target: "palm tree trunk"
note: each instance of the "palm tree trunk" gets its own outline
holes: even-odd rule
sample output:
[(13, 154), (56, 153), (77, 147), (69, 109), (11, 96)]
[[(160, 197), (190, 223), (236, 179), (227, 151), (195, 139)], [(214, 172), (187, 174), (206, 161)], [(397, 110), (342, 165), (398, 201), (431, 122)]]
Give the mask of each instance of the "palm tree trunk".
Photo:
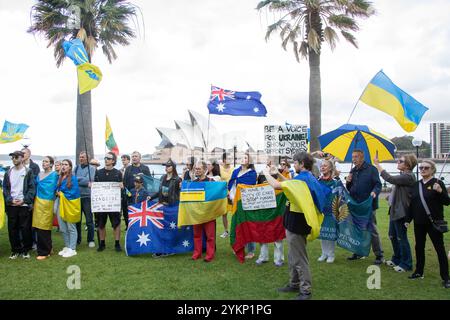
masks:
[(319, 142), (317, 137), (321, 134), (321, 89), (320, 66), (320, 54), (317, 54), (314, 50), (310, 49), (309, 52), (309, 66), (310, 70), (309, 93), (309, 104), (310, 126), (310, 152), (316, 151), (320, 149)]
[(87, 151), (88, 157), (90, 159), (92, 159), (94, 155), (93, 145), (92, 124), (92, 117), (91, 94), (91, 90), (81, 95), (79, 93), (77, 88), (77, 106), (76, 129), (76, 163), (79, 163), (78, 156), (81, 151)]

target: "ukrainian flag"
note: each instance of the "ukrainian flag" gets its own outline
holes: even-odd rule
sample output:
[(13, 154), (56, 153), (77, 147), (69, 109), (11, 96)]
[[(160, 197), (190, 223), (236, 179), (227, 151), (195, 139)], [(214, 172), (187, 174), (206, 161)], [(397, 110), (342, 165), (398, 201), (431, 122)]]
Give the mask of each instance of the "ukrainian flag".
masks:
[(424, 114), (428, 109), (393, 83), (382, 71), (379, 71), (367, 86), (360, 99), (364, 103), (388, 114), (395, 118), (396, 120), (405, 131), (410, 132), (415, 131)]
[(197, 182), (183, 181), (180, 196), (180, 200), (178, 218), (178, 227), (186, 225), (193, 225), (205, 223), (214, 220), (218, 217), (227, 213), (227, 182)]
[(81, 207), (79, 186), (75, 175), (72, 175), (72, 180), (71, 178), (72, 185), (70, 189), (67, 186), (67, 179), (63, 180), (61, 184), (60, 191), (60, 215), (63, 220), (70, 223), (78, 223), (81, 219)]
[(6, 218), (5, 215), (6, 215), (5, 210), (5, 206), (3, 193), (3, 189), (1, 187), (0, 189), (0, 229), (2, 229), (4, 227)]
[(303, 213), (305, 217), (307, 224), (311, 227), (311, 231), (307, 238), (308, 241), (312, 241), (318, 237), (320, 233), (320, 228), (323, 221), (323, 215), (316, 206), (313, 199), (309, 188), (306, 182), (301, 180), (294, 179), (281, 182), (282, 189), (288, 199), (290, 203), (290, 211), (295, 212)]
[(0, 134), (0, 144), (14, 142), (19, 140), (22, 139), (25, 132), (28, 128), (29, 126), (25, 124), (20, 123), (20, 124), (13, 123), (5, 120), (5, 122), (1, 133)]
[(34, 203), (33, 209), (32, 226), (39, 229), (44, 230), (52, 230), (53, 224), (53, 210), (55, 197), (55, 193), (57, 188), (58, 176), (56, 172), (51, 172), (48, 176), (41, 180), (37, 176), (36, 180), (37, 184), (37, 191)]
[(92, 64), (86, 62), (77, 66), (79, 92), (79, 94), (84, 94), (84, 93), (93, 89), (98, 86), (102, 78), (102, 74), (99, 68)]

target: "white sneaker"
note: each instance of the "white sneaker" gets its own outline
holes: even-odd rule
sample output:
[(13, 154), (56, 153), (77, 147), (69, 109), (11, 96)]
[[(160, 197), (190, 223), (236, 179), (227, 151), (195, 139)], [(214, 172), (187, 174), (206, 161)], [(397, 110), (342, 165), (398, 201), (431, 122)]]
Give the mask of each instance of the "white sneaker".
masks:
[(406, 272), (406, 270), (399, 266), (395, 266), (393, 269), (397, 272)]
[(221, 238), (225, 238), (228, 237), (229, 234), (228, 231), (223, 232), (220, 236)]
[(385, 264), (390, 267), (396, 267), (396, 266), (391, 260), (387, 260), (386, 262), (385, 260)]
[(58, 255), (63, 256), (63, 254), (67, 253), (65, 252), (70, 248), (64, 247), (59, 253), (58, 251)]
[(333, 263), (335, 259), (335, 257), (331, 257), (331, 256), (327, 258), (326, 262), (329, 263)]
[(317, 261), (322, 262), (326, 260), (327, 258), (327, 256), (322, 254), (318, 259)]
[(95, 243), (96, 242), (93, 241), (89, 242), (88, 246), (90, 247), (88, 248), (95, 248)]
[(62, 255), (62, 257), (67, 258), (77, 255), (77, 252), (76, 251), (69, 248), (68, 249), (65, 254)]

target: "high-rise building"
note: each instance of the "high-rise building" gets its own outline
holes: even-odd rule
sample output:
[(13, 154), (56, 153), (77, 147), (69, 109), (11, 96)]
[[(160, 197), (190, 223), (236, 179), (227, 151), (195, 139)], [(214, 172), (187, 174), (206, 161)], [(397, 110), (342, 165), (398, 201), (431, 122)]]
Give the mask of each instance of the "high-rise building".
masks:
[(450, 153), (450, 123), (430, 123), (430, 136), (431, 146), (432, 158), (440, 159), (445, 158), (446, 154)]

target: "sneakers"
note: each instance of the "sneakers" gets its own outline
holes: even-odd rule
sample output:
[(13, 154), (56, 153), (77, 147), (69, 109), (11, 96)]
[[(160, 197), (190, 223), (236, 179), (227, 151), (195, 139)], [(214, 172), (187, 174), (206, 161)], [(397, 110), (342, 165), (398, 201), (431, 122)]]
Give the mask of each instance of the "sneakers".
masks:
[(62, 256), (62, 255), (66, 253), (66, 251), (70, 248), (64, 247), (59, 253), (58, 251), (58, 255)]
[(76, 250), (75, 250), (68, 248), (64, 254), (63, 253), (62, 257), (67, 258), (77, 255), (77, 254)]
[(415, 273), (414, 273), (407, 278), (412, 279), (424, 279), (424, 278), (423, 274)]
[(327, 258), (327, 256), (323, 254), (317, 259), (318, 262), (322, 262), (326, 260)]
[(389, 260), (385, 261), (385, 264), (390, 267), (394, 267), (398, 266), (391, 261), (392, 260)]
[(248, 253), (245, 257), (245, 259), (253, 259), (255, 256), (256, 255), (252, 252)]
[(300, 293), (299, 295), (292, 299), (293, 300), (307, 300), (311, 299), (312, 295), (311, 293), (307, 294), (303, 293)]
[(19, 253), (11, 253), (10, 257), (9, 258), (9, 259), (14, 260), (18, 258), (19, 257)]
[(228, 231), (223, 232), (220, 236), (221, 238), (225, 238), (229, 236), (229, 235)]
[(278, 262), (274, 262), (274, 265), (277, 267), (281, 267), (285, 264), (284, 263), (283, 261), (276, 261)]
[(328, 263), (334, 263), (335, 257), (328, 257), (326, 261)]
[(297, 287), (293, 287), (289, 284), (284, 287), (280, 288), (277, 289), (278, 292), (282, 293), (295, 292), (299, 292), (299, 288)]
[(442, 283), (443, 287), (447, 289), (450, 288), (450, 280), (444, 280)]
[(268, 261), (269, 260), (264, 260), (259, 258), (254, 262), (258, 265), (262, 265), (263, 263), (267, 263)]
[(25, 259), (30, 259), (30, 254), (27, 252), (25, 252), (21, 254), (22, 258)]
[(353, 255), (347, 258), (347, 260), (353, 261), (354, 260), (358, 260), (362, 259), (361, 260), (366, 258), (365, 256), (361, 256), (356, 254), (353, 254)]
[(374, 259), (374, 264), (376, 265), (380, 265), (384, 263), (385, 260), (383, 256), (377, 256), (375, 260)]
[(92, 241), (88, 243), (88, 247), (90, 248), (94, 248), (95, 247), (95, 243), (96, 242)]
[(395, 266), (393, 269), (397, 272), (406, 272), (406, 270), (399, 266)]

